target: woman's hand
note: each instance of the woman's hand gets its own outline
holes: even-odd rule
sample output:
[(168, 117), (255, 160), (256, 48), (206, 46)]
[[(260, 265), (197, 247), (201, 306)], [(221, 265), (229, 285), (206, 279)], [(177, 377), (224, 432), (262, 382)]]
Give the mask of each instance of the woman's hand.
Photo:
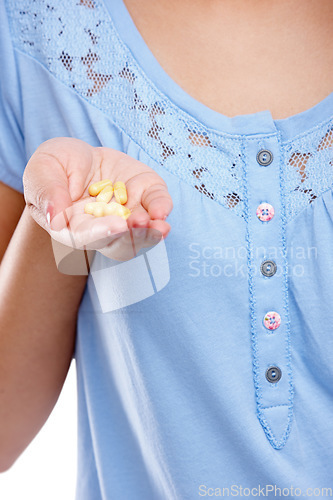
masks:
[[(93, 147), (81, 140), (70, 138), (55, 138), (45, 142), (35, 151), (27, 165), (23, 178), (26, 202), (35, 221), (45, 229), (56, 240), (68, 246), (80, 249), (106, 249), (116, 245), (119, 251), (119, 236), (125, 241), (124, 234), (135, 228), (147, 228), (136, 231), (136, 249), (157, 242), (158, 238), (166, 237), (170, 229), (170, 225), (165, 220), (171, 211), (173, 205), (164, 180), (149, 167), (123, 153), (113, 149), (102, 147)], [(84, 207), (86, 203), (93, 200), (88, 193), (88, 187), (93, 183), (103, 179), (109, 179), (113, 182), (120, 181), (125, 182), (129, 201), (125, 204), (132, 212), (127, 221), (117, 216), (96, 217), (84, 213)]]

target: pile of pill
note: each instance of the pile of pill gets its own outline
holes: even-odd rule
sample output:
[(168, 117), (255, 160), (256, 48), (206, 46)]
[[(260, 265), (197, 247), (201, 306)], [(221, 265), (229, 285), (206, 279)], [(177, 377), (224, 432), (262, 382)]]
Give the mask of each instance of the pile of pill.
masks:
[[(110, 215), (116, 215), (121, 217), (126, 220), (130, 216), (131, 212), (128, 208), (123, 206), (127, 201), (127, 190), (124, 182), (118, 181), (113, 185), (109, 179), (96, 182), (90, 185), (88, 191), (91, 196), (96, 197), (96, 201), (87, 203), (84, 208), (84, 213), (100, 217)], [(116, 201), (110, 202), (113, 196), (114, 195)]]

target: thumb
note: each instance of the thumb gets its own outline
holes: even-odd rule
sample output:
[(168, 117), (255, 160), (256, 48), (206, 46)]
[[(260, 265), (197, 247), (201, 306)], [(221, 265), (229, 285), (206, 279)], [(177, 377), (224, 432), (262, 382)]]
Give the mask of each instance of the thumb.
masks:
[(67, 215), (67, 211), (72, 205), (72, 201), (67, 187), (60, 184), (54, 184), (40, 193), (39, 200), (39, 207), (38, 212), (42, 215), (43, 219), (47, 226), (46, 230), (60, 231), (62, 229), (68, 226), (69, 215)]
[(32, 156), (28, 163), (23, 176), (24, 194), (26, 202), (35, 221), (47, 231), (54, 230), (59, 231), (67, 226), (67, 218), (65, 213), (66, 209), (72, 206), (72, 201), (69, 190), (67, 177), (64, 171), (58, 164), (56, 159), (38, 155)]

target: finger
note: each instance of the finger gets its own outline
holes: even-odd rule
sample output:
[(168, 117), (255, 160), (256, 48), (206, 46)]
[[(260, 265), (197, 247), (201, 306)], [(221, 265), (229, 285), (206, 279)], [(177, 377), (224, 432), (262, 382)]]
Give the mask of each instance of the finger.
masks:
[(66, 181), (62, 182), (54, 179), (51, 185), (41, 183), (35, 195), (33, 202), (27, 200), (27, 204), (30, 209), (32, 215), (38, 224), (48, 231), (52, 230), (59, 231), (67, 226), (67, 220), (65, 216), (65, 209), (71, 206), (72, 202)]
[(121, 234), (107, 245), (99, 250), (97, 250), (105, 256), (113, 260), (124, 261), (137, 257), (141, 250), (152, 247), (161, 241), (162, 237), (161, 233), (155, 229), (147, 228), (130, 228), (129, 230)]
[(166, 238), (168, 235), (171, 229), (171, 227), (169, 223), (165, 221), (159, 220), (151, 220), (149, 224), (149, 228), (153, 229), (162, 235), (163, 238)]
[(93, 170), (94, 159), (93, 148), (82, 141), (68, 138), (57, 138), (45, 142), (37, 149), (30, 159), (25, 170), (23, 178), (25, 198), (33, 216), (38, 223), (47, 230), (60, 230), (67, 226), (65, 217), (59, 217), (53, 222), (55, 215), (60, 214), (85, 192), (86, 185)]
[(97, 249), (105, 245), (110, 241), (110, 237), (122, 232), (128, 229), (126, 221), (120, 217), (116, 216), (96, 217), (92, 215), (84, 213), (84, 208), (87, 202), (87, 198), (76, 202), (61, 213), (56, 215), (53, 221), (57, 223), (60, 218), (66, 221), (66, 227), (58, 231), (51, 230), (51, 234), (52, 238), (62, 243), (78, 249), (85, 247), (91, 249)]
[(103, 247), (112, 241), (118, 235), (128, 231), (127, 223), (123, 218), (113, 215), (97, 218), (92, 215), (85, 214), (80, 211), (80, 212), (74, 214), (70, 217), (69, 224), (73, 245), (77, 248), (98, 249)]
[(165, 183), (155, 183), (144, 190), (141, 201), (143, 206), (148, 213), (151, 219), (165, 220), (170, 213), (173, 207), (173, 203)]
[(150, 221), (150, 217), (147, 211), (140, 204), (135, 207), (131, 207), (131, 206), (132, 205), (129, 204), (125, 205), (132, 210), (131, 216), (127, 219), (127, 223), (129, 228), (133, 228), (148, 227), (149, 221)]

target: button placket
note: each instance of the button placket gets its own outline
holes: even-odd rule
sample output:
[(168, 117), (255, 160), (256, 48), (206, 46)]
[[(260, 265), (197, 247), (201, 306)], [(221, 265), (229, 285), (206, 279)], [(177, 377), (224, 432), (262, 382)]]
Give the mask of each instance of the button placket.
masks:
[[(248, 224), (248, 238), (252, 251), (249, 256), (251, 262), (250, 279), (251, 329), (252, 334), (254, 373), (258, 414), (259, 419), (270, 442), (274, 448), (281, 448), (287, 438), (290, 426), (289, 417), (290, 413), (292, 388), (289, 362), (290, 358), (286, 312), (285, 262), (282, 235), (283, 230), (280, 176), (280, 154), (277, 133), (272, 135), (249, 140), (245, 147)], [(272, 377), (268, 378), (267, 373), (272, 368), (276, 369)], [(259, 159), (267, 163), (263, 169)], [(280, 272), (276, 273), (278, 267)]]

